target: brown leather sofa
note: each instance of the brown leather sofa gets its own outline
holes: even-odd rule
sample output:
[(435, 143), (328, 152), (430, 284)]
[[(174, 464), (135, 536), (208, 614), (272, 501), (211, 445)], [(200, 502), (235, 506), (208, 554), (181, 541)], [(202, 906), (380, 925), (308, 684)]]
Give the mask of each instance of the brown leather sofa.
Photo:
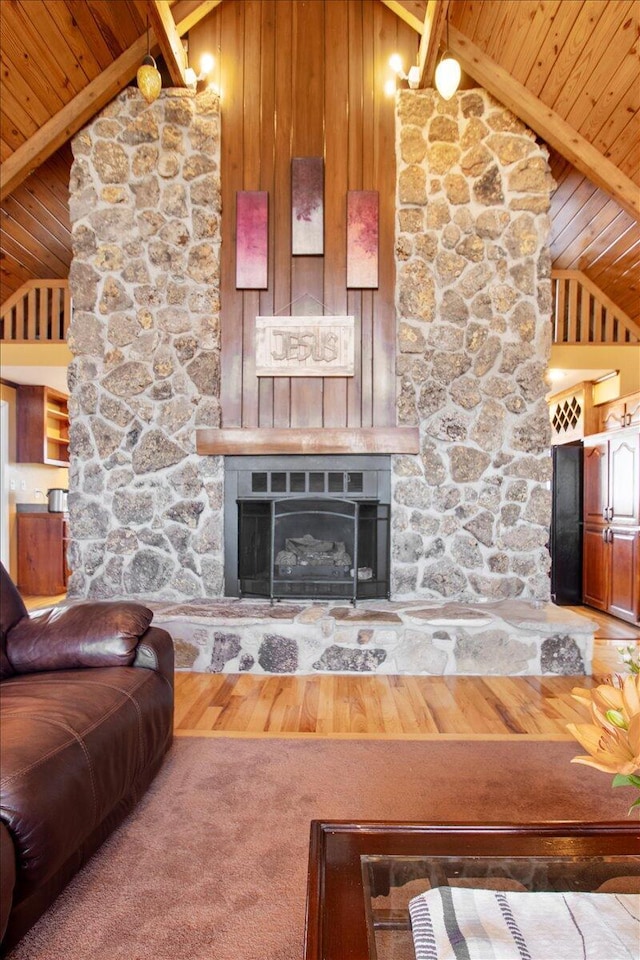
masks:
[(151, 627), (152, 612), (140, 604), (120, 601), (83, 602), (31, 618), (5, 569), (0, 565), (0, 922), (3, 953), (9, 950), (39, 918), (67, 883), (134, 806), (155, 775), (173, 738), (173, 643), (167, 631)]

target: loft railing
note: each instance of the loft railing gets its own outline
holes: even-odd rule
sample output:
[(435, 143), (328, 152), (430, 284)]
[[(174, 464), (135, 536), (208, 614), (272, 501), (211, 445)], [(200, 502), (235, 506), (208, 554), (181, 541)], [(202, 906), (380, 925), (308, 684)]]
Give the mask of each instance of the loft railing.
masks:
[[(553, 342), (560, 344), (640, 344), (640, 327), (580, 271), (552, 270), (553, 299)], [(32, 280), (27, 282), (3, 304), (0, 313), (0, 341), (19, 343), (44, 342), (53, 343), (65, 342), (71, 318), (71, 304), (68, 280)]]
[(58, 343), (65, 342), (71, 318), (71, 303), (68, 280), (52, 279), (50, 280), (29, 280), (2, 305), (0, 312), (0, 341), (16, 343)]
[(557, 344), (612, 344), (616, 345), (635, 344), (640, 343), (640, 326), (621, 310), (592, 282), (580, 271), (553, 269), (552, 274), (553, 296), (553, 321), (554, 327), (553, 342)]

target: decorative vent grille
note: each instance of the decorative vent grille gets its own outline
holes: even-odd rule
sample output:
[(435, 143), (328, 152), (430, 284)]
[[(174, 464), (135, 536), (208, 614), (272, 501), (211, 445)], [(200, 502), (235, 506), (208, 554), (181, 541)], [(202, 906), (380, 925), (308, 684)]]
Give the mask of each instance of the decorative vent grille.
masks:
[(554, 431), (558, 434), (566, 433), (571, 430), (575, 429), (579, 422), (582, 414), (582, 408), (577, 398), (574, 396), (557, 405), (552, 418), (552, 424)]
[(362, 471), (261, 471), (251, 473), (251, 493), (283, 493), (349, 494), (364, 493), (364, 480)]

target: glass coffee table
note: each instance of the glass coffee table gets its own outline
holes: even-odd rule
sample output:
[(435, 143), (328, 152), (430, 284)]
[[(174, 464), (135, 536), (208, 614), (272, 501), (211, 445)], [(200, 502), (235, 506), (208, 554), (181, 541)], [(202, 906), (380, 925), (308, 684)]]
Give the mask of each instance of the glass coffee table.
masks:
[(532, 824), (390, 823), (312, 821), (311, 834), (304, 960), (415, 960), (408, 910), (409, 900), (428, 889), (439, 886), (465, 886), (505, 890), (640, 893), (640, 827), (637, 822), (586, 823), (566, 822)]

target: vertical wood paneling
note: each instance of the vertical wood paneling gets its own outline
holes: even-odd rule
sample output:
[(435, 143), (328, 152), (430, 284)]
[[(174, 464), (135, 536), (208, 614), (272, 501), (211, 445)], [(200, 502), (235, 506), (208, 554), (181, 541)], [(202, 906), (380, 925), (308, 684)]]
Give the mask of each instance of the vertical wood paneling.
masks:
[[(317, 121), (324, 117), (324, 0), (302, 0), (294, 4), (293, 11), (294, 64), (293, 83), (294, 94), (292, 141), (293, 156), (324, 156), (324, 124)], [(322, 314), (324, 257), (294, 256), (292, 264), (292, 314)], [(290, 380), (292, 427), (322, 427), (323, 380), (317, 377), (311, 378), (297, 377)], [(325, 231), (326, 235), (326, 168), (325, 164)]]
[[(348, 8), (342, 3), (326, 5), (325, 60), (325, 207), (324, 298), (327, 313), (345, 315), (347, 311), (346, 266), (346, 223), (345, 212), (348, 183), (349, 133), (348, 117), (349, 95), (349, 59), (342, 55), (340, 38), (346, 35), (349, 28)], [(327, 378), (324, 386), (323, 409), (323, 427), (341, 427), (347, 424), (347, 378)], [(359, 343), (356, 348), (355, 366), (359, 366)]]
[[(292, 95), (293, 73), (293, 3), (289, 0), (279, 0), (276, 5), (276, 134), (275, 173), (273, 187), (273, 205), (276, 211), (274, 244), (273, 249), (275, 260), (274, 291), (274, 314), (285, 312), (292, 299), (291, 273), (291, 189), (290, 166), (292, 147), (293, 99)], [(286, 378), (274, 378), (273, 383), (273, 427), (286, 427), (290, 425), (290, 381)]]
[[(395, 125), (393, 100), (384, 95), (389, 55), (398, 49), (408, 66), (416, 60), (418, 40), (416, 33), (376, 0), (249, 0), (242, 4), (222, 4), (190, 32), (190, 50), (196, 55), (209, 48), (220, 61), (222, 132), (221, 173), (223, 212), (221, 310), (222, 346), (222, 413), (224, 426), (267, 427), (346, 427), (395, 425), (395, 311), (394, 307)], [(256, 378), (254, 357), (255, 315), (316, 314), (354, 314), (356, 332), (356, 372), (353, 378)], [(235, 290), (235, 191), (263, 189), (269, 193), (269, 287), (261, 292)], [(376, 291), (346, 290), (346, 210), (347, 190), (378, 190), (380, 198), (380, 286)], [(291, 256), (291, 159), (295, 156), (323, 156), (325, 161), (325, 247), (323, 256)]]
[(235, 289), (235, 241), (236, 237), (235, 208), (236, 192), (243, 189), (244, 119), (243, 77), (245, 10), (245, 4), (222, 4), (220, 8), (222, 44), (225, 50), (220, 52), (222, 97), (221, 120), (221, 177), (223, 188), (222, 208), (221, 279), (221, 301), (222, 306), (221, 339), (222, 358), (221, 371), (222, 426), (242, 426), (243, 367), (243, 293)]
[[(275, 173), (276, 134), (276, 59), (275, 36), (276, 12), (277, 0), (265, 0), (260, 4), (261, 26), (261, 109), (259, 166), (260, 182), (260, 189), (269, 192), (273, 188)], [(270, 316), (274, 315), (275, 261), (274, 252), (276, 235), (274, 199), (272, 194), (269, 198), (269, 229), (268, 288), (259, 294), (260, 308), (259, 315)], [(274, 378), (258, 378), (258, 426), (268, 428), (274, 426)]]

